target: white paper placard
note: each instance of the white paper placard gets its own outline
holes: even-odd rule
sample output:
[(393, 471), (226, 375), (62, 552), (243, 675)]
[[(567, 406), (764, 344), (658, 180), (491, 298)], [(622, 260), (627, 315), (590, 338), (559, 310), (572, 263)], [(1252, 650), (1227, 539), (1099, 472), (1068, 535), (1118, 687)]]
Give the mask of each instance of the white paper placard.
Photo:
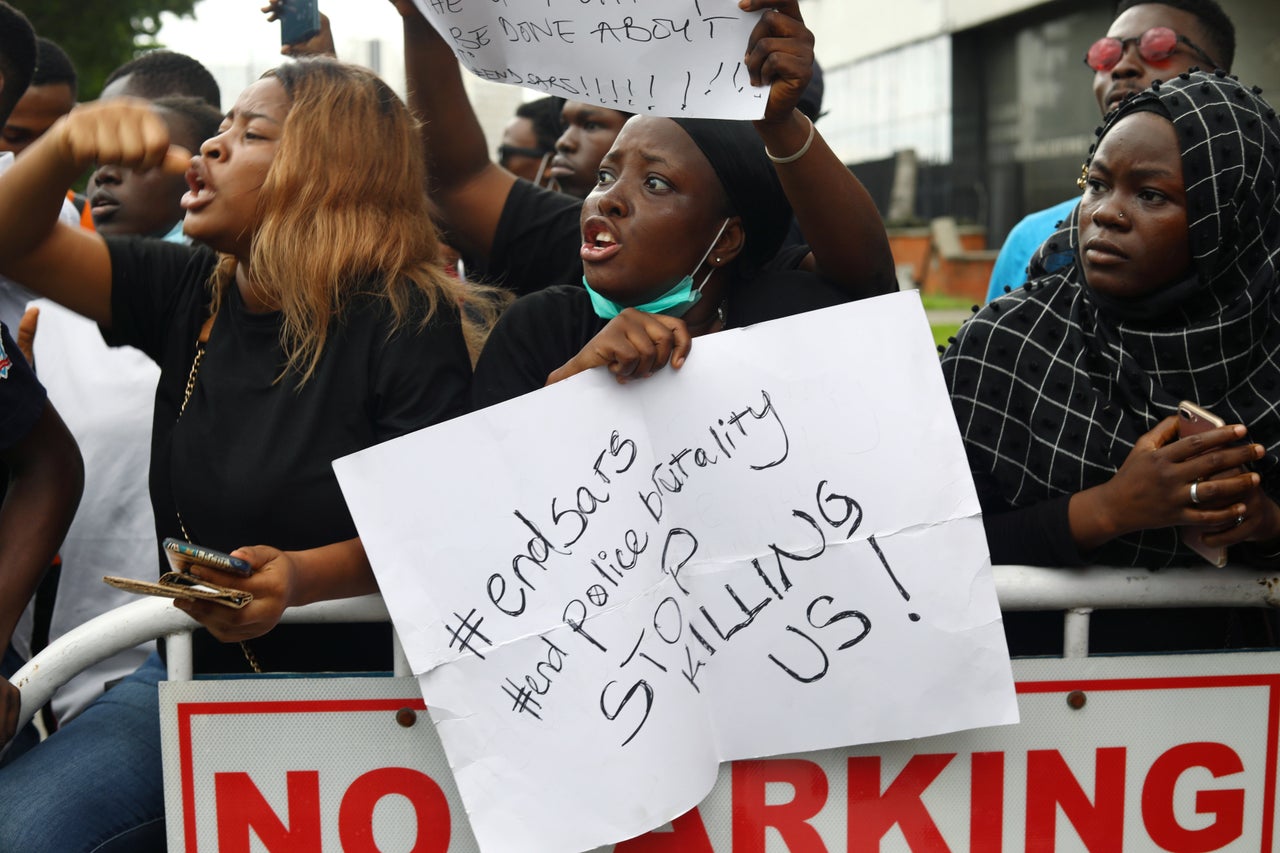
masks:
[(1012, 679), (976, 496), (918, 295), (891, 295), (697, 339), (686, 367), (621, 387), (602, 369), (340, 460), (334, 465), (402, 642), (436, 722), (481, 846), (486, 850), (581, 850), (635, 835), (685, 812), (710, 791), (721, 761), (925, 736), (1017, 721)]
[(414, 0), (466, 68), (483, 79), (535, 89), (574, 101), (597, 104), (626, 112), (651, 115), (729, 119), (760, 119), (767, 101), (767, 87), (752, 87), (743, 60), (749, 37), (761, 13), (741, 11), (734, 0), (611, 0), (607, 3), (562, 0)]

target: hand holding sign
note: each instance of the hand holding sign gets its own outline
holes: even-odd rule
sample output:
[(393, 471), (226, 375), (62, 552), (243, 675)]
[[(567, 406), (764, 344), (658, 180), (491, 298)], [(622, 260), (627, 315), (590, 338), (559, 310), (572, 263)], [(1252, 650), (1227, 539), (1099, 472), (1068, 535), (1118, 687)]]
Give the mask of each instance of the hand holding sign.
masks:
[(796, 0), (741, 0), (739, 6), (745, 11), (765, 11), (750, 34), (745, 60), (752, 85), (771, 87), (764, 117), (764, 121), (779, 121), (788, 118), (799, 102), (812, 78), (814, 36), (805, 25)]
[(692, 340), (684, 322), (679, 318), (639, 311), (629, 307), (614, 318), (572, 359), (548, 376), (547, 385), (553, 384), (583, 371), (605, 365), (621, 384), (631, 379), (648, 377), (669, 363), (674, 370), (682, 366), (690, 351)]

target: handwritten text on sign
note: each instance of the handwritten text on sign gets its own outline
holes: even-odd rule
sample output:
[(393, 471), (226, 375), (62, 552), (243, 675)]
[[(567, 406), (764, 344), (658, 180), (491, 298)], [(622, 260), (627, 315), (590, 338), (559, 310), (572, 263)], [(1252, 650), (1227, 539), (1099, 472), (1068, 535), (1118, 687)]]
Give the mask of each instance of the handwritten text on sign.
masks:
[(656, 115), (732, 119), (758, 119), (763, 115), (768, 89), (752, 87), (743, 60), (750, 33), (760, 14), (742, 12), (734, 0), (610, 0), (606, 3), (580, 0), (414, 0), (468, 70), (484, 79), (540, 90), (569, 100), (596, 104), (626, 112)]
[(638, 834), (681, 814), (708, 793), (721, 761), (929, 735), (1016, 720), (1012, 680), (973, 487), (918, 296), (904, 293), (698, 339), (686, 366), (622, 388), (601, 370), (338, 461), (336, 469), (400, 636), (432, 711), (479, 841), (485, 850), (585, 849)]

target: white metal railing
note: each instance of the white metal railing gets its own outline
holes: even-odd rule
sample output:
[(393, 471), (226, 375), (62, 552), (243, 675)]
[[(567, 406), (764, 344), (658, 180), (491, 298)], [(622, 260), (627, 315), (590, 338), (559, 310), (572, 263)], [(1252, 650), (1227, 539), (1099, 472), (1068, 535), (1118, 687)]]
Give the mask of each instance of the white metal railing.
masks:
[(1227, 606), (1280, 607), (1280, 574), (1264, 574), (1248, 567), (1229, 567), (1224, 569), (1176, 568), (1152, 572), (1146, 570), (1099, 567), (1071, 569), (1019, 566), (994, 566), (993, 570), (1001, 609), (1006, 611), (1065, 610), (1064, 635), (1064, 657), (1072, 658), (1088, 656), (1089, 617), (1094, 609), (1154, 609), (1184, 607), (1218, 607)]
[[(1143, 570), (1102, 567), (1070, 569), (1019, 566), (994, 566), (993, 573), (1000, 606), (1005, 611), (1065, 610), (1064, 656), (1081, 657), (1088, 655), (1088, 621), (1094, 609), (1248, 606), (1280, 608), (1280, 574), (1265, 574), (1249, 568), (1204, 569), (1198, 568), (1169, 569), (1154, 573)], [(169, 680), (189, 680), (192, 676), (191, 633), (199, 624), (165, 599), (143, 598), (93, 619), (56, 640), (19, 670), (11, 680), (23, 693), (19, 727), (26, 724), (59, 687), (84, 668), (122, 650), (159, 637), (166, 637)], [(389, 619), (382, 597), (374, 595), (326, 602), (285, 610), (282, 623), (374, 622)], [(395, 647), (395, 675), (411, 675), (410, 667), (397, 640)]]
[[(50, 699), (55, 691), (83, 669), (118, 652), (159, 637), (166, 638), (168, 676), (170, 680), (189, 680), (192, 676), (192, 656), (191, 633), (200, 624), (175, 607), (169, 599), (146, 597), (112, 610), (81, 625), (59, 638), (30, 660), (10, 679), (22, 693), (19, 729)], [(287, 623), (383, 622), (389, 619), (383, 599), (375, 594), (356, 598), (328, 601), (286, 610), (281, 621)], [(394, 634), (394, 675), (411, 675), (410, 667)]]

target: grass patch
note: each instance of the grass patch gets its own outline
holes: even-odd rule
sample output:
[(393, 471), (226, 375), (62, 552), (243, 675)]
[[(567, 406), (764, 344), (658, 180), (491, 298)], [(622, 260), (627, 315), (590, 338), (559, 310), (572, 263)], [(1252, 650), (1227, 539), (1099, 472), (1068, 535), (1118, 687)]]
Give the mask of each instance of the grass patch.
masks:
[[(972, 300), (959, 297), (934, 294), (921, 294), (920, 297), (925, 311), (950, 312), (961, 311), (967, 315), (972, 306)], [(948, 338), (955, 336), (960, 327), (961, 323), (943, 322), (930, 324), (933, 337), (935, 344), (944, 347), (948, 346)]]
[(960, 324), (940, 324), (931, 326), (935, 344), (942, 346), (948, 346), (948, 337), (954, 337), (959, 329)]
[(969, 310), (974, 302), (970, 299), (934, 294), (921, 294), (921, 300), (925, 310)]

